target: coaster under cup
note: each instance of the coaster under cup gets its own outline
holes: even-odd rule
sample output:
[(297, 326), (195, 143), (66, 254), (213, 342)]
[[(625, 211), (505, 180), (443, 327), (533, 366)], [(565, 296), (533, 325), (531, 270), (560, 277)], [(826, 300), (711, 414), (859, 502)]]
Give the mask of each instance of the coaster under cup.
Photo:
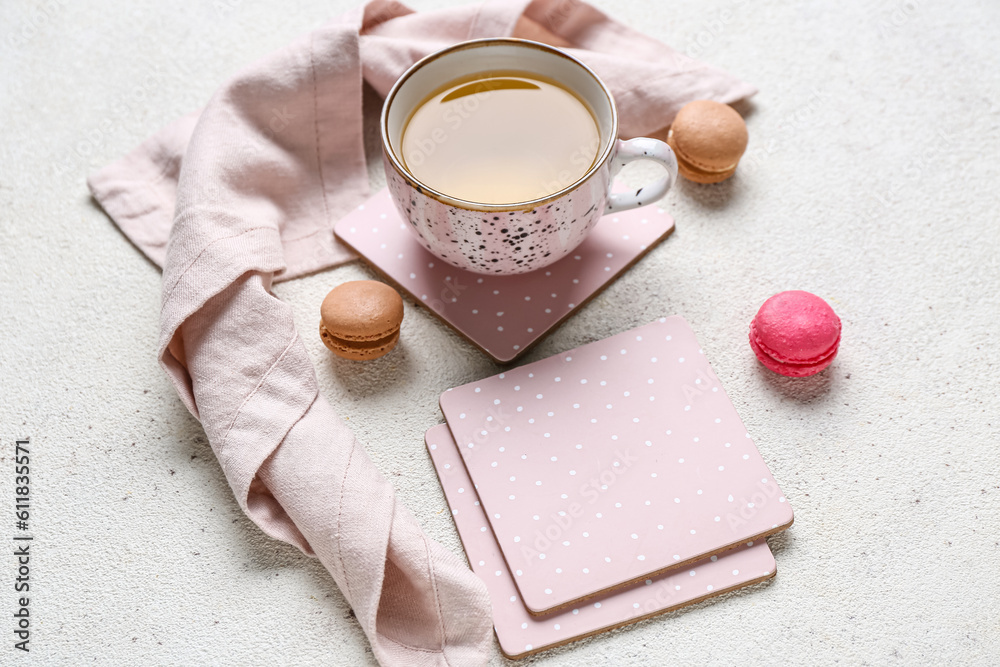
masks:
[(334, 225), (336, 236), (356, 252), (377, 271), (387, 277), (456, 331), (501, 364), (512, 362), (603, 289), (674, 230), (673, 218), (661, 208), (650, 206), (604, 217), (571, 255), (547, 267), (529, 273), (512, 276), (481, 275), (457, 268), (431, 255), (418, 242), (399, 215), (387, 190), (383, 190)]

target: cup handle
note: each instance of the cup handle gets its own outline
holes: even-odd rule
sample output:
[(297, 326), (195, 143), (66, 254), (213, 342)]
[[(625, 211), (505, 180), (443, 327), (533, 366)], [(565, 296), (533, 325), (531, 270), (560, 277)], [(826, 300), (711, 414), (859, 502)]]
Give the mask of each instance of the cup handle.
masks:
[(655, 202), (664, 196), (676, 181), (678, 172), (677, 160), (673, 151), (665, 142), (656, 139), (640, 137), (625, 141), (617, 140), (615, 162), (612, 177), (628, 163), (638, 160), (651, 160), (663, 166), (668, 174), (648, 186), (644, 186), (633, 192), (617, 193), (610, 194), (606, 205), (605, 214), (620, 212)]

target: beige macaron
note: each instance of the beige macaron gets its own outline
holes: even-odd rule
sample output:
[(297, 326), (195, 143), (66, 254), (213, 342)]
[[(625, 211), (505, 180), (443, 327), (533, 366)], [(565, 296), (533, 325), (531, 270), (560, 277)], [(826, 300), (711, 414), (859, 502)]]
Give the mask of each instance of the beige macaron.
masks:
[(747, 146), (748, 136), (746, 125), (739, 113), (726, 104), (708, 100), (698, 100), (685, 105), (678, 113), (668, 132), (667, 142), (676, 154), (681, 175), (690, 180), (699, 183), (717, 183), (732, 176)]
[(346, 282), (333, 289), (325, 298), (321, 306), (320, 336), (325, 345), (340, 357), (355, 360), (366, 360), (379, 358), (393, 349), (399, 340), (400, 328), (404, 313), (402, 299), (396, 290), (381, 282), (364, 280)]

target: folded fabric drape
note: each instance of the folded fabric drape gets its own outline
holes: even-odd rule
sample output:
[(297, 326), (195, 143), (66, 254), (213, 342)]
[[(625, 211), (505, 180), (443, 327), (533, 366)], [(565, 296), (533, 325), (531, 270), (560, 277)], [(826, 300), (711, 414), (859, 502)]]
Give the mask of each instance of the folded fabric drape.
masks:
[(596, 70), (611, 88), (619, 105), (622, 135), (646, 134), (668, 124), (682, 104), (701, 97), (730, 102), (755, 93), (752, 87), (719, 70), (697, 62), (617, 22), (579, 0), (496, 2), (418, 14), (398, 3), (376, 0), (335, 20), (243, 70), (220, 88), (203, 110), (168, 125), (121, 160), (89, 176), (91, 192), (122, 231), (163, 270), (159, 359), (186, 406), (201, 422), (241, 508), (267, 533), (321, 559), (351, 605), (380, 663), (387, 665), (474, 665), (488, 662), (491, 636), (490, 606), (485, 588), (460, 558), (429, 539), (319, 391), (314, 369), (293, 324), (291, 309), (270, 293), (272, 282), (327, 268), (354, 257), (332, 237), (333, 223), (368, 196), (368, 181), (362, 134), (362, 82), (384, 95), (397, 77), (417, 59), (452, 42), (488, 36), (521, 36), (565, 47)]

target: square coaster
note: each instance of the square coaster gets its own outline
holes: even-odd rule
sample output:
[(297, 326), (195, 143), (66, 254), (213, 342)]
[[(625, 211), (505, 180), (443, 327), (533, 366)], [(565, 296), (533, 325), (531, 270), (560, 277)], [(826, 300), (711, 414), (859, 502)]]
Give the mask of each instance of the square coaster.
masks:
[(792, 524), (792, 512), (703, 353), (689, 325), (681, 317), (670, 317), (443, 393), (439, 403), (527, 609), (539, 615), (781, 530)]
[(336, 236), (379, 272), (395, 283), (456, 331), (501, 364), (512, 362), (613, 281), (674, 229), (673, 218), (661, 208), (650, 206), (603, 218), (572, 254), (547, 267), (516, 276), (493, 276), (476, 274), (454, 267), (430, 254), (420, 245), (399, 215), (387, 190), (383, 190), (334, 225)]
[[(613, 593), (593, 598), (585, 604), (543, 617), (530, 615), (521, 603), (516, 587), (493, 534), (487, 527), (487, 519), (460, 458), (449, 429), (443, 424), (428, 429), (425, 440), (472, 568), (487, 586), (492, 604), (495, 629), (502, 651), (509, 658), (517, 658), (681, 607), (771, 578), (776, 572), (775, 561), (765, 541), (748, 542), (719, 556), (715, 556), (692, 563), (683, 570), (653, 577)], [(576, 577), (581, 575), (564, 572), (553, 577)]]

